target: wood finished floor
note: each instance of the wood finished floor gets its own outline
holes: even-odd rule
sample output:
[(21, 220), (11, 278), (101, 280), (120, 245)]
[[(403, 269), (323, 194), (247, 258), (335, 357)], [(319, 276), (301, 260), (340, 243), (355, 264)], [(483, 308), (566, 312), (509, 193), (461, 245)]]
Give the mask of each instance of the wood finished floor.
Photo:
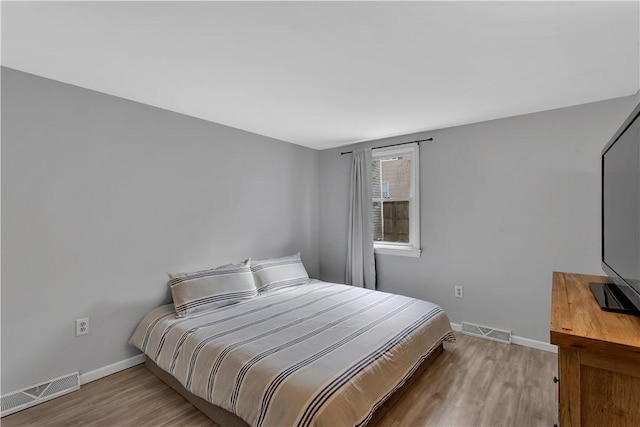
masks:
[[(557, 387), (552, 380), (557, 374), (557, 359), (555, 354), (516, 345), (508, 345), (457, 334), (457, 344), (445, 346), (445, 350), (375, 427), (434, 426), (551, 426), (557, 422)], [(140, 365), (82, 386), (81, 390), (1, 419), (2, 427), (25, 426), (140, 427), (177, 426), (212, 427), (217, 426), (176, 393)]]

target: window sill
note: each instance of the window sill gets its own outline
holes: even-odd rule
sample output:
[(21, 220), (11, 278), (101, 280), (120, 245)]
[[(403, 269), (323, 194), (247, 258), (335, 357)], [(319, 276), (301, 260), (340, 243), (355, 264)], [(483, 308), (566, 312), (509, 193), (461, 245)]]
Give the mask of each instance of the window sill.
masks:
[(378, 245), (374, 244), (374, 253), (380, 255), (404, 256), (405, 257), (420, 257), (421, 253), (421, 249), (413, 247), (402, 246), (386, 245)]

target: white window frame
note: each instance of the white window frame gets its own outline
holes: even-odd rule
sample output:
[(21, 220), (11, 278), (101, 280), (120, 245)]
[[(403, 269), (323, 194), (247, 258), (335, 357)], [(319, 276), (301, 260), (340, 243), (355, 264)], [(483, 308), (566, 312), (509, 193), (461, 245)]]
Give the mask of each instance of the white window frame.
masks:
[[(416, 143), (393, 147), (380, 148), (372, 150), (372, 156), (374, 160), (378, 160), (391, 157), (406, 155), (411, 155), (411, 185), (409, 199), (409, 243), (374, 242), (374, 254), (414, 257), (419, 257), (421, 253), (420, 240), (420, 202), (419, 197), (420, 193), (419, 188), (419, 145)], [(393, 198), (383, 198), (372, 198), (372, 202), (377, 201), (385, 202), (393, 201)]]

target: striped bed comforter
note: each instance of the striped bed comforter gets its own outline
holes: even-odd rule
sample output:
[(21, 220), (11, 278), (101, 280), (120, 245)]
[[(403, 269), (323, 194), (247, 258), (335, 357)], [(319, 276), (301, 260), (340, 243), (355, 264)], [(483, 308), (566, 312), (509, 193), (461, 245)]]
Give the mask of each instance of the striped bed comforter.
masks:
[(186, 318), (177, 318), (172, 304), (153, 309), (139, 324), (129, 343), (140, 349), (160, 367), (174, 376), (192, 393), (239, 416), (252, 426), (327, 426), (362, 425), (369, 421), (374, 410), (406, 380), (426, 357), (442, 342), (455, 340), (448, 318), (440, 307), (432, 303), (407, 297), (343, 285), (312, 280), (307, 284), (265, 292), (250, 300), (192, 315)]

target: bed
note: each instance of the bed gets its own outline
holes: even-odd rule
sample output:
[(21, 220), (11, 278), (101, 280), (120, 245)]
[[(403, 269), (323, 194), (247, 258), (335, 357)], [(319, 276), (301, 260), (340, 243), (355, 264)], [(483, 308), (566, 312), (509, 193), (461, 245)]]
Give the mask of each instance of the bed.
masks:
[(448, 318), (442, 309), (433, 303), (398, 295), (316, 280), (308, 280), (303, 284), (276, 288), (239, 302), (177, 318), (173, 304), (159, 306), (146, 314), (129, 342), (145, 353), (149, 369), (179, 392), (220, 425), (265, 427), (270, 426), (361, 426), (370, 422), (379, 409), (442, 349), (443, 342), (455, 340)]

